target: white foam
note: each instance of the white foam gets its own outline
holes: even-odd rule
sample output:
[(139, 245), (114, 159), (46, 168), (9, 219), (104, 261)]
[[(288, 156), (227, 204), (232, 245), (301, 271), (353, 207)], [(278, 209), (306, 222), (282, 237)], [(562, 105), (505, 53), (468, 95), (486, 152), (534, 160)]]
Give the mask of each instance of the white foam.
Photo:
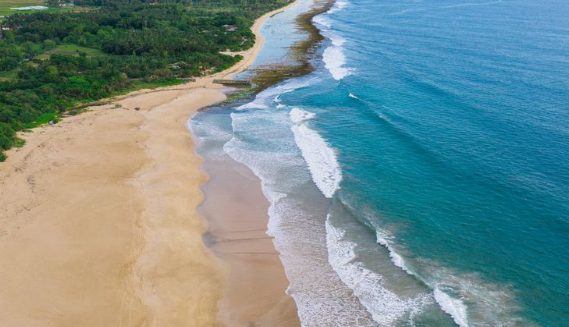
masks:
[(289, 110), (272, 110), (254, 109), (231, 113), (234, 137), (224, 145), (225, 151), (234, 159), (247, 165), (261, 180), (263, 192), (270, 202), (269, 215), (268, 234), (274, 237), (273, 241), (280, 254), (290, 285), (288, 291), (297, 304), (299, 318), (302, 326), (319, 327), (343, 327), (348, 326), (377, 327), (371, 316), (361, 304), (351, 290), (341, 280), (329, 264), (324, 226), (325, 213), (319, 214), (318, 206), (303, 206), (312, 197), (319, 200), (323, 197), (318, 189), (305, 186), (312, 178), (306, 163), (290, 129), (291, 125)]
[(331, 14), (339, 11), (343, 9), (349, 5), (350, 4), (348, 1), (342, 0), (337, 0), (336, 2), (335, 0), (334, 6), (327, 12)]
[(313, 22), (314, 22), (327, 28), (331, 28), (332, 24), (328, 17), (324, 14), (320, 14), (322, 15), (318, 15), (313, 18)]
[(201, 140), (205, 139), (214, 140), (228, 140), (232, 137), (231, 132), (223, 129), (215, 122), (210, 122), (208, 121), (193, 119), (193, 117), (186, 122), (186, 126), (197, 138)]
[(489, 326), (512, 327), (525, 325), (516, 313), (519, 309), (512, 294), (505, 285), (495, 284), (490, 284), (484, 281), (476, 274), (465, 274), (447, 268), (432, 261), (422, 260), (427, 272), (424, 274), (425, 282), (433, 288), (436, 301), (443, 311), (450, 315), (455, 322), (461, 327), (474, 326)]
[[(484, 282), (474, 274), (462, 274), (439, 265), (431, 261), (420, 260), (421, 272), (417, 273), (406, 262), (403, 257), (397, 252), (393, 243), (393, 237), (388, 231), (377, 229), (377, 242), (388, 249), (390, 258), (394, 265), (400, 268), (409, 274), (415, 276), (434, 290), (433, 294), (436, 302), (443, 311), (448, 314), (461, 327), (470, 327), (468, 311), (476, 311), (476, 317), (472, 317), (473, 322), (476, 326), (480, 321), (485, 325), (499, 321), (501, 327), (513, 327), (519, 325), (519, 319), (512, 314), (516, 309), (516, 305), (512, 302), (513, 298), (505, 287), (498, 285), (491, 285)], [(459, 294), (459, 299), (448, 294), (448, 290), (453, 294)], [(466, 305), (463, 299), (468, 299), (471, 307)], [(497, 306), (500, 310), (496, 311)]]
[(330, 38), (332, 45), (339, 47), (340, 47), (344, 45), (346, 41), (344, 38), (337, 35), (331, 35)]
[(350, 97), (354, 99), (360, 100), (360, 98), (355, 95), (354, 94), (350, 92), (349, 94), (349, 98)]
[(343, 66), (346, 64), (346, 58), (343, 52), (342, 45), (346, 42), (343, 38), (336, 36), (331, 36), (330, 39), (333, 44), (326, 48), (323, 54), (323, 61), (327, 70), (331, 73), (332, 77), (336, 80), (340, 80), (347, 76), (351, 74), (352, 70)]
[(326, 13), (317, 16), (313, 18), (313, 21), (324, 28), (321, 28), (323, 35), (331, 41), (331, 45), (324, 50), (322, 58), (326, 68), (335, 80), (340, 80), (352, 73), (352, 69), (344, 67), (346, 63), (346, 58), (343, 52), (343, 46), (346, 40), (332, 31), (332, 21), (329, 19), (330, 15), (341, 10), (350, 4), (349, 2), (342, 0), (337, 0), (332, 8)]
[(289, 115), (292, 122), (296, 123), (300, 123), (306, 120), (307, 120), (311, 119), (315, 117), (315, 114), (298, 108), (294, 108), (290, 111)]
[(330, 215), (328, 215), (326, 222), (327, 244), (328, 248), (329, 262), (340, 278), (354, 293), (362, 304), (371, 315), (376, 322), (382, 326), (391, 326), (404, 317), (413, 315), (420, 311), (422, 307), (432, 302), (432, 298), (426, 294), (411, 298), (403, 299), (391, 291), (385, 288), (382, 276), (364, 267), (362, 263), (357, 260), (357, 256), (355, 252), (356, 244), (345, 239), (345, 232), (333, 226), (330, 222)]
[(434, 296), (436, 301), (442, 309), (444, 311), (452, 317), (455, 323), (461, 327), (469, 327), (467, 316), (467, 309), (465, 305), (462, 300), (453, 298), (436, 287), (434, 291)]
[(335, 192), (339, 189), (339, 185), (342, 179), (342, 173), (334, 149), (330, 147), (326, 141), (315, 131), (310, 128), (303, 122), (308, 117), (313, 118), (314, 114), (298, 109), (291, 113), (291, 118), (296, 124), (291, 127), (296, 143), (300, 149), (307, 164), (312, 177), (316, 185), (327, 198), (332, 198)]
[[(470, 327), (468, 313), (470, 309), (477, 313), (475, 321), (488, 325), (493, 322), (499, 322), (501, 327), (512, 326), (518, 326), (520, 320), (511, 314), (517, 306), (512, 302), (512, 296), (503, 286), (486, 284), (474, 274), (462, 274), (439, 265), (434, 262), (424, 260), (420, 265), (428, 269), (419, 275), (409, 267), (401, 255), (396, 252), (393, 245), (393, 237), (388, 232), (377, 229), (377, 242), (387, 248), (393, 264), (410, 274), (416, 276), (422, 281), (433, 289), (435, 300), (441, 309), (449, 315), (461, 327)], [(459, 294), (459, 299), (448, 294), (448, 291), (442, 290), (450, 290), (452, 294)], [(468, 299), (472, 307), (467, 306), (463, 299)], [(501, 309), (496, 311), (496, 306)]]
[(396, 266), (402, 269), (410, 275), (414, 275), (414, 273), (409, 269), (401, 255), (398, 254), (393, 248), (391, 244), (391, 240), (393, 237), (385, 231), (377, 229), (376, 234), (377, 242), (382, 245), (388, 249), (391, 260)]
[(252, 101), (236, 108), (237, 110), (252, 109), (268, 109), (272, 104), (281, 102), (279, 96), (310, 85), (316, 79), (314, 78), (311, 79), (292, 79), (274, 87), (267, 89), (260, 93), (256, 95), (255, 99)]
[[(442, 291), (436, 286), (434, 289), (434, 296), (435, 300), (442, 310), (451, 316), (454, 321), (461, 327), (469, 327), (467, 316), (467, 307), (462, 300), (454, 298)], [(377, 234), (377, 242), (388, 249), (391, 260), (395, 265), (411, 275), (416, 275), (407, 265), (403, 257), (396, 252), (392, 244), (393, 236), (384, 230), (377, 229), (376, 236)], [(458, 289), (465, 287), (462, 284)], [(428, 284), (432, 284), (427, 281), (424, 281)], [(439, 271), (447, 271), (442, 269)], [(446, 275), (444, 272), (442, 276)]]
[(211, 158), (223, 158), (226, 154), (225, 152), (219, 145), (223, 144), (232, 138), (232, 132), (222, 127), (222, 125), (215, 115), (208, 116), (201, 112), (197, 112), (188, 120), (186, 125), (190, 132), (196, 144), (196, 148), (200, 148), (201, 156), (207, 156)]

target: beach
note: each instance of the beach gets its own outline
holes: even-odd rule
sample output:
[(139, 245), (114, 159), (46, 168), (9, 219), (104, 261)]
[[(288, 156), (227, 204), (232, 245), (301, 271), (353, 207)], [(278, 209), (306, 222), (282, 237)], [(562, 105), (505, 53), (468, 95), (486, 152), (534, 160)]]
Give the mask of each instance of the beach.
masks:
[[(569, 124), (569, 44), (567, 40), (569, 1), (499, 1), (298, 0), (257, 20), (252, 27), (257, 42), (247, 51), (222, 53), (244, 56), (239, 63), (225, 71), (181, 85), (138, 91), (93, 103), (80, 115), (81, 104), (60, 122), (20, 134), (26, 145), (7, 150), (8, 160), (0, 164), (0, 327), (302, 327), (377, 327), (381, 326), (466, 327), (565, 327), (569, 312)], [(3, 122), (12, 115), (23, 121), (29, 96), (3, 83), (0, 98), (0, 147), (5, 147)], [(204, 44), (218, 36), (234, 43), (244, 27), (236, 22), (215, 19), (218, 30), (202, 30)], [(179, 43), (160, 37), (170, 31), (170, 10), (159, 10), (161, 32), (153, 34), (167, 50)], [(225, 9), (242, 5), (245, 17), (253, 1), (228, 6), (205, 3), (196, 19), (210, 10), (225, 20)], [(213, 82), (230, 78), (249, 81), (255, 87), (239, 90)], [(145, 11), (130, 18), (130, 2), (120, 16), (117, 28), (146, 17)], [(1, 101), (13, 95), (21, 104), (13, 111)], [(183, 34), (193, 16), (175, 28)], [(34, 37), (25, 29), (15, 37)], [(149, 3), (147, 12), (161, 9)], [(39, 82), (37, 91), (50, 89)], [(17, 74), (24, 81), (28, 69)]]
[[(271, 252), (270, 260), (257, 260), (254, 254), (242, 254), (240, 260), (227, 261), (214, 255), (201, 239), (208, 227), (206, 222), (195, 210), (204, 198), (200, 187), (209, 177), (200, 170), (202, 160), (196, 155), (186, 122), (196, 110), (226, 100), (225, 88), (211, 82), (216, 78), (230, 78), (252, 64), (263, 45), (259, 30), (265, 20), (295, 3), (258, 18), (252, 29), (258, 38), (253, 48), (241, 53), (245, 58), (229, 70), (179, 86), (133, 92), (76, 116), (66, 118), (56, 125), (41, 127), (20, 136), (27, 141), (23, 147), (9, 151), (7, 160), (0, 165), (0, 253), (0, 324), (8, 326), (182, 326), (299, 326), (293, 300), (285, 294), (288, 284), (282, 265), (270, 240), (264, 233), (267, 223), (266, 210), (268, 206), (259, 189), (251, 191), (259, 203), (245, 228), (260, 231), (255, 235), (259, 240), (241, 248), (242, 252)], [(258, 279), (261, 271), (268, 272), (263, 281)], [(213, 225), (217, 228), (238, 228), (234, 226)], [(269, 294), (273, 297), (272, 301), (263, 300)], [(258, 275), (247, 275), (256, 270)]]

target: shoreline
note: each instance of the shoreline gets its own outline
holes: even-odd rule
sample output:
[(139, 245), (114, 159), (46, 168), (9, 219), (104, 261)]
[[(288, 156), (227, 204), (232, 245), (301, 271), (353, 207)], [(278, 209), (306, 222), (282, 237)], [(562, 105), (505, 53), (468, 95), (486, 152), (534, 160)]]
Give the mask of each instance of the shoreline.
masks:
[[(244, 327), (253, 326), (266, 326), (297, 327), (301, 324), (295, 300), (287, 293), (290, 285), (280, 254), (273, 243), (274, 237), (268, 234), (270, 201), (264, 195), (260, 180), (250, 168), (226, 155), (223, 159), (205, 157), (201, 168), (208, 175), (208, 181), (201, 187), (205, 198), (198, 208), (198, 213), (207, 220), (208, 228), (204, 236), (207, 247), (228, 267), (228, 283), (220, 303), (220, 320), (228, 326)], [(330, 9), (334, 2), (329, 0), (319, 1), (312, 1), (307, 9), (295, 14), (294, 25), (306, 38), (293, 42), (287, 51), (287, 57), (295, 58), (290, 62), (251, 68), (256, 91), (259, 92), (283, 80), (307, 75), (314, 70), (310, 61), (315, 54), (315, 47), (323, 37), (311, 22), (312, 18)], [(193, 132), (196, 146), (200, 148), (200, 141)]]
[(110, 100), (109, 104), (63, 120), (58, 125), (38, 127), (33, 133), (20, 135), (28, 142), (23, 148), (10, 150), (8, 159), (0, 165), (0, 201), (6, 204), (0, 211), (0, 255), (4, 261), (0, 268), (0, 308), (2, 324), (34, 326), (98, 326), (106, 325), (141, 326), (220, 326), (218, 303), (226, 286), (227, 272), (223, 265), (204, 245), (202, 235), (206, 230), (206, 221), (194, 211), (204, 197), (199, 187), (209, 178), (199, 169), (203, 161), (194, 153), (194, 147), (185, 125), (188, 118), (199, 109), (226, 99), (223, 86), (211, 83), (214, 78), (229, 78), (248, 68), (253, 63), (263, 44), (259, 31), (266, 19), (297, 4), (293, 2), (256, 19), (252, 29), (258, 39), (253, 48), (243, 52), (244, 59), (226, 71), (200, 78), (196, 82), (150, 90), (141, 90)]
[(209, 231), (203, 236), (207, 246), (228, 268), (228, 281), (220, 305), (219, 318), (226, 326), (245, 327), (253, 326), (264, 327), (276, 326), (285, 327), (297, 327), (301, 326), (295, 301), (286, 293), (290, 283), (284, 271), (280, 256), (273, 243), (273, 237), (267, 234), (268, 212), (270, 204), (263, 194), (258, 177), (245, 165), (235, 161), (227, 156), (221, 158), (205, 161), (202, 168), (211, 178), (202, 187), (205, 199), (198, 209), (198, 213), (207, 219)]

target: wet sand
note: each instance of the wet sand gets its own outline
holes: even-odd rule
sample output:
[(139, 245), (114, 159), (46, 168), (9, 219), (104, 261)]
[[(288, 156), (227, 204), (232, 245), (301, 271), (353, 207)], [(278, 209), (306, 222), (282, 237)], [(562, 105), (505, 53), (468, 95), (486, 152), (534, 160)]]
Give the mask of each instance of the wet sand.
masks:
[[(22, 148), (9, 151), (7, 161), (0, 165), (0, 326), (94, 326), (221, 326), (220, 301), (231, 287), (250, 287), (244, 279), (232, 277), (232, 268), (215, 257), (205, 246), (201, 237), (207, 228), (205, 221), (194, 211), (203, 198), (200, 187), (208, 178), (199, 168), (203, 161), (194, 153), (190, 135), (185, 126), (187, 119), (197, 110), (225, 99), (222, 87), (211, 83), (213, 78), (227, 78), (247, 68), (254, 60), (262, 45), (261, 39), (253, 48), (243, 53), (245, 59), (228, 71), (184, 85), (154, 90), (140, 91), (118, 98), (109, 105), (93, 108), (78, 116), (66, 118), (55, 126), (44, 126), (22, 136), (27, 144)], [(278, 258), (266, 263), (283, 295), (288, 284)], [(263, 309), (253, 308), (245, 320), (257, 321), (256, 317), (265, 317)], [(254, 32), (258, 35), (262, 21), (275, 13), (269, 13), (255, 23)], [(240, 326), (240, 322), (229, 321), (229, 326)], [(264, 284), (260, 279), (254, 288), (262, 288)], [(280, 322), (274, 320), (271, 325), (278, 326)], [(228, 313), (225, 301), (221, 305)], [(259, 251), (272, 251), (267, 247)], [(229, 300), (228, 304), (240, 302)]]
[(221, 303), (221, 320), (232, 326), (291, 326), (300, 326), (296, 306), (293, 299), (284, 292), (283, 286), (287, 287), (289, 283), (284, 274), (279, 254), (275, 249), (271, 237), (266, 234), (269, 204), (261, 191), (261, 182), (248, 167), (226, 156), (224, 160), (207, 160), (202, 169), (212, 177), (202, 188), (207, 196), (197, 212), (207, 218), (209, 228), (205, 238), (208, 245), (220, 259), (230, 267), (229, 283)]

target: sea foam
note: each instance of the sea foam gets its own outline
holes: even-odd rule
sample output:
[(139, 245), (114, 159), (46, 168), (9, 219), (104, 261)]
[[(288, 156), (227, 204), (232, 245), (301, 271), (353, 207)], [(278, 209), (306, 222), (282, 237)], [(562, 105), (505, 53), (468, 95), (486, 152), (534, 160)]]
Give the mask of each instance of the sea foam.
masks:
[(252, 109), (267, 109), (271, 107), (274, 103), (280, 103), (280, 96), (284, 94), (289, 93), (298, 89), (308, 86), (316, 80), (316, 78), (309, 79), (293, 79), (274, 87), (265, 90), (256, 95), (255, 99), (252, 101), (242, 105), (236, 108), (237, 110)]
[(268, 234), (274, 237), (273, 241), (280, 254), (290, 286), (287, 292), (296, 300), (301, 326), (320, 327), (343, 327), (348, 326), (377, 327), (371, 316), (348, 287), (341, 280), (329, 264), (324, 223), (326, 207), (317, 206), (318, 201), (328, 202), (318, 188), (312, 182), (313, 178), (291, 130), (291, 118), (301, 124), (306, 124), (314, 118), (314, 114), (297, 108), (291, 111), (254, 108), (232, 112), (230, 116), (234, 135), (223, 147), (227, 154), (234, 159), (245, 164), (260, 178), (263, 192), (270, 203), (269, 214)]
[(349, 97), (357, 100), (360, 100), (360, 98), (355, 95), (354, 94), (350, 92), (349, 95)]
[(320, 15), (318, 15), (313, 18), (313, 22), (314, 22), (327, 28), (331, 28), (332, 24), (329, 18), (326, 16), (322, 14)]
[(339, 189), (339, 185), (342, 179), (342, 173), (334, 149), (330, 147), (326, 141), (315, 131), (308, 127), (305, 122), (306, 120), (314, 117), (315, 114), (295, 108), (290, 113), (290, 119), (296, 124), (291, 127), (296, 143), (300, 149), (316, 185), (327, 198), (332, 198), (335, 192)]
[[(518, 326), (519, 320), (512, 317), (511, 312), (516, 310), (516, 306), (512, 301), (512, 297), (507, 289), (499, 285), (488, 285), (473, 274), (465, 275), (441, 266), (434, 262), (428, 262), (424, 260), (421, 262), (422, 268), (417, 272), (405, 261), (404, 257), (397, 252), (393, 236), (385, 230), (377, 229), (377, 243), (383, 246), (388, 250), (392, 263), (410, 275), (414, 276), (433, 290), (434, 299), (440, 308), (451, 317), (456, 324), (461, 327), (478, 326), (479, 321), (489, 324), (497, 321), (501, 327), (512, 326)], [(470, 321), (468, 311), (476, 311), (476, 323)], [(472, 303), (472, 307), (466, 306), (465, 299)], [(502, 308), (496, 311), (496, 307)]]
[(290, 111), (289, 115), (292, 122), (296, 123), (300, 123), (306, 120), (307, 120), (311, 119), (315, 117), (315, 113), (308, 112), (298, 108), (294, 108)]
[(330, 13), (334, 13), (339, 11), (343, 9), (349, 5), (350, 4), (348, 1), (342, 0), (337, 0), (336, 2), (335, 0), (334, 6), (327, 12)]
[(345, 232), (338, 228), (334, 227), (330, 221), (330, 215), (328, 215), (326, 222), (327, 243), (329, 256), (329, 262), (340, 278), (348, 287), (352, 289), (355, 295), (377, 323), (382, 326), (390, 326), (406, 317), (410, 318), (419, 312), (426, 305), (432, 303), (432, 298), (427, 294), (419, 295), (413, 298), (402, 298), (386, 288), (382, 276), (368, 269), (359, 261), (355, 251), (357, 244), (345, 239)]
[[(456, 323), (461, 327), (468, 327), (467, 312), (467, 308), (461, 300), (453, 298), (436, 287), (434, 288), (434, 296), (435, 300), (442, 310), (451, 316)], [(409, 268), (401, 255), (397, 253), (393, 247), (392, 242), (393, 236), (386, 231), (377, 229), (376, 234), (377, 242), (387, 248), (390, 257), (393, 264), (411, 275), (416, 276), (416, 274)]]
[(414, 273), (409, 269), (402, 256), (395, 251), (390, 243), (392, 238), (387, 232), (378, 229), (376, 232), (377, 242), (382, 245), (388, 249), (391, 260), (396, 266), (402, 269), (409, 274), (414, 276)]
[(352, 70), (349, 68), (345, 67), (346, 59), (343, 46), (346, 41), (344, 38), (333, 32), (332, 27), (333, 24), (329, 15), (342, 9), (348, 5), (348, 3), (344, 1), (336, 1), (334, 7), (326, 13), (317, 16), (313, 18), (313, 21), (319, 25), (322, 33), (326, 37), (331, 41), (331, 45), (326, 48), (323, 53), (322, 58), (326, 68), (335, 80), (340, 80), (351, 74)]
[(345, 57), (343, 46), (346, 41), (345, 39), (333, 32), (332, 27), (333, 23), (329, 15), (335, 13), (349, 5), (349, 2), (342, 0), (338, 0), (329, 11), (313, 18), (313, 21), (319, 25), (322, 33), (326, 37), (331, 41), (331, 45), (324, 50), (322, 58), (326, 68), (335, 80), (340, 80), (352, 73), (352, 69), (345, 67), (346, 63), (346, 55)]
[(330, 73), (335, 80), (340, 80), (347, 76), (351, 74), (352, 70), (348, 68), (344, 67), (346, 63), (346, 58), (344, 54), (342, 45), (346, 42), (344, 39), (338, 36), (331, 36), (330, 39), (332, 44), (324, 50), (323, 56), (323, 60), (325, 64), (326, 69), (328, 69)]
[(434, 289), (434, 294), (435, 299), (439, 305), (442, 309), (444, 311), (452, 317), (456, 324), (462, 327), (469, 327), (467, 316), (467, 309), (462, 300), (453, 298), (437, 288)]

